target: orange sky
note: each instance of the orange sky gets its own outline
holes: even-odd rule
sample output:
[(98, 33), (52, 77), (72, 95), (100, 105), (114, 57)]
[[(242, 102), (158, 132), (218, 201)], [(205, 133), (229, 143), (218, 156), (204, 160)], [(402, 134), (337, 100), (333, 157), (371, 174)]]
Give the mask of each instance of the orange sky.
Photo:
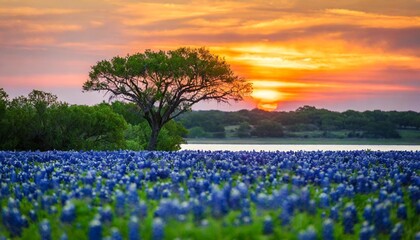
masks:
[[(12, 96), (26, 94), (33, 88), (56, 93), (60, 99), (72, 103), (92, 104), (106, 99), (101, 94), (81, 93), (81, 86), (87, 78), (90, 67), (100, 60), (150, 49), (173, 49), (183, 46), (198, 47), (205, 46), (215, 53), (224, 56), (238, 75), (244, 77), (254, 84), (254, 93), (246, 102), (230, 106), (222, 106), (223, 110), (258, 107), (268, 110), (293, 110), (302, 105), (311, 105), (340, 111), (348, 109), (365, 110), (375, 109), (392, 110), (420, 110), (420, 0), (354, 0), (332, 1), (327, 0), (229, 1), (191, 1), (77, 0), (69, 1), (43, 0), (0, 0), (0, 85)], [(211, 105), (199, 105), (203, 108), (221, 108)]]

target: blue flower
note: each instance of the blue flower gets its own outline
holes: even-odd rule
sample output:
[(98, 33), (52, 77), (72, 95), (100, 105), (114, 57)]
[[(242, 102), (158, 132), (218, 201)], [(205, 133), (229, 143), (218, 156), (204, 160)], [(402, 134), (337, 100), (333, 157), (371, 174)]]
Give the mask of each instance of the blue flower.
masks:
[(65, 206), (64, 206), (62, 211), (61, 218), (60, 218), (62, 222), (67, 223), (71, 223), (75, 220), (76, 216), (76, 210), (75, 205), (71, 202), (67, 202)]
[(390, 234), (390, 240), (398, 240), (402, 239), (403, 235), (403, 225), (401, 223), (397, 223), (392, 230)]
[(406, 219), (407, 217), (407, 210), (405, 205), (403, 204), (399, 205), (399, 206), (397, 210), (397, 217), (401, 219)]
[(301, 240), (316, 240), (317, 237), (316, 232), (313, 226), (310, 226), (304, 231), (299, 232), (298, 239)]
[(334, 228), (333, 221), (330, 219), (326, 219), (323, 223), (323, 239), (326, 240), (334, 240)]
[(140, 240), (139, 223), (138, 218), (134, 216), (133, 215), (130, 219), (128, 226), (128, 239), (131, 240)]
[(344, 233), (349, 234), (353, 234), (354, 232), (354, 221), (353, 216), (350, 211), (345, 211), (343, 215), (343, 223)]
[(51, 240), (51, 227), (49, 221), (46, 219), (45, 219), (40, 223), (39, 228), (39, 232), (42, 240)]
[(271, 218), (272, 217), (267, 216), (264, 218), (263, 227), (263, 234), (272, 234), (273, 232), (273, 222)]
[(161, 218), (155, 218), (153, 219), (152, 228), (152, 239), (155, 240), (163, 240), (164, 238), (164, 224)]
[(102, 238), (102, 228), (101, 224), (99, 220), (95, 218), (95, 219), (90, 222), (89, 227), (89, 231), (88, 236), (89, 240), (101, 240)]

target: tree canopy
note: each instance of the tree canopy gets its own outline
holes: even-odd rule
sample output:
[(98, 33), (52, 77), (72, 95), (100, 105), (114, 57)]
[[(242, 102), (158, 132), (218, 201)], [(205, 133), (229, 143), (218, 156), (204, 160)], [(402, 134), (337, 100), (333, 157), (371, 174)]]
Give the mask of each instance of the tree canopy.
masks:
[(171, 120), (183, 113), (191, 110), (192, 105), (205, 100), (214, 100), (218, 102), (227, 102), (231, 100), (242, 100), (244, 95), (249, 94), (252, 90), (251, 84), (235, 74), (225, 60), (203, 48), (180, 48), (172, 51), (155, 51), (147, 50), (143, 53), (139, 53), (122, 57), (117, 56), (110, 60), (102, 60), (92, 67), (88, 80), (83, 84), (83, 89), (87, 91), (104, 91), (110, 94), (110, 98), (120, 98), (138, 105), (144, 117), (151, 128), (150, 140), (147, 148), (154, 151), (157, 146), (158, 135), (162, 127)]
[[(20, 96), (9, 100), (7, 93), (0, 87), (0, 150), (103, 150), (115, 150), (119, 149), (142, 150), (146, 148), (148, 142), (146, 136), (150, 134), (150, 129), (145, 119), (141, 117), (137, 106), (131, 103), (113, 102), (112, 104), (102, 103), (94, 106), (72, 105), (58, 101), (56, 95), (34, 89), (28, 96)], [(158, 150), (180, 150), (180, 144), (184, 142), (182, 136), (186, 135), (186, 130), (181, 124), (171, 120), (164, 128), (159, 136)]]
[(391, 111), (387, 112), (378, 110), (360, 112), (352, 110), (348, 110), (344, 112), (337, 112), (324, 109), (320, 109), (310, 106), (303, 106), (294, 111), (284, 112), (268, 112), (256, 109), (252, 110), (242, 110), (235, 112), (224, 112), (215, 110), (203, 111), (193, 111), (178, 117), (177, 120), (189, 130), (188, 138), (215, 138), (215, 132), (219, 133), (224, 130), (227, 138), (232, 137), (267, 137), (328, 138), (398, 138), (402, 137), (415, 138), (420, 134), (420, 113), (412, 111), (401, 112)]

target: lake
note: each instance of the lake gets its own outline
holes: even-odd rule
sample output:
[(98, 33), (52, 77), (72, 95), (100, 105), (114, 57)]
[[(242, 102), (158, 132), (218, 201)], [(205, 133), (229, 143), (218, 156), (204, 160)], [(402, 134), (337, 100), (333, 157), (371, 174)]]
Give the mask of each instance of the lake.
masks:
[(420, 145), (325, 145), (303, 144), (181, 144), (181, 150), (194, 150), (215, 151), (219, 150), (236, 151), (302, 151), (317, 151), (319, 150), (324, 151), (328, 150), (335, 151), (345, 151), (362, 150), (385, 151), (420, 151)]

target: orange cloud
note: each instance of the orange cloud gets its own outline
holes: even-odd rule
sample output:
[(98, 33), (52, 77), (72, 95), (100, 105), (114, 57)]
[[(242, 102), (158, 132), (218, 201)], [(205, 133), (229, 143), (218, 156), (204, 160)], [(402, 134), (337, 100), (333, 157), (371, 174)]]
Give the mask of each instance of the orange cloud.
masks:
[(52, 15), (62, 15), (67, 14), (65, 15), (81, 12), (81, 10), (70, 9), (60, 8), (43, 8), (23, 7), (0, 7), (0, 15), (4, 16), (13, 17), (31, 16)]

